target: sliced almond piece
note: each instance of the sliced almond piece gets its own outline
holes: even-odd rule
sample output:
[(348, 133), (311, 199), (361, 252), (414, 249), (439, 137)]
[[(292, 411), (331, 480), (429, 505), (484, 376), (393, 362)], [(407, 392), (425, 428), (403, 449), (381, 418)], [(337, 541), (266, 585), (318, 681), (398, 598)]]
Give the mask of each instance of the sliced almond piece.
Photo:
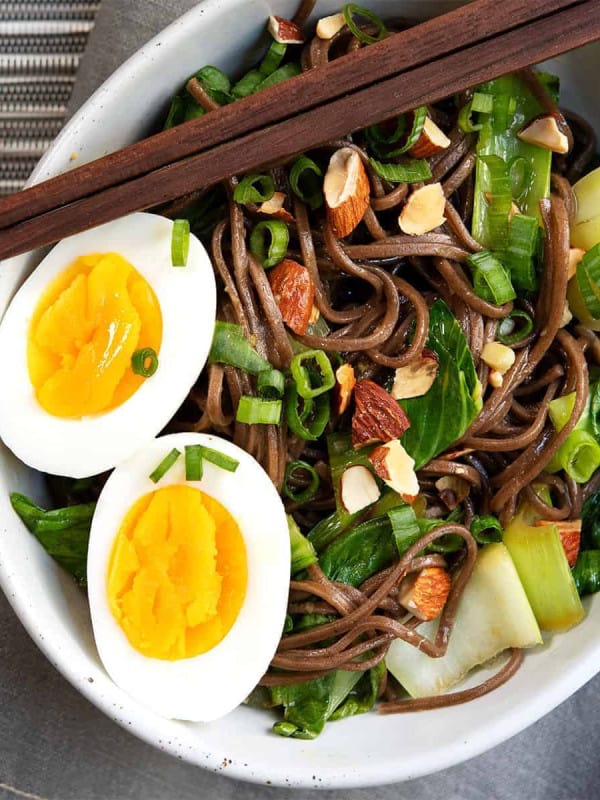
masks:
[(362, 219), (369, 205), (370, 187), (368, 176), (358, 153), (352, 149), (347, 147), (337, 150), (332, 156), (324, 180), (323, 189), (328, 220), (335, 235), (340, 238), (347, 236), (355, 229)]
[(409, 152), (413, 157), (420, 158), (426, 158), (434, 155), (450, 147), (451, 141), (441, 129), (436, 124), (431, 118), (426, 117), (422, 132), (416, 144), (411, 148)]
[(394, 381), (391, 391), (392, 397), (397, 400), (422, 396), (428, 392), (435, 380), (438, 372), (439, 364), (437, 356), (433, 351), (425, 349), (419, 358), (405, 366), (396, 369)]
[(268, 277), (275, 301), (280, 311), (283, 320), (292, 331), (300, 335), (305, 333), (309, 323), (314, 303), (314, 284), (307, 268), (291, 259), (284, 259), (275, 267), (268, 271)]
[(574, 567), (578, 557), (580, 546), (582, 521), (579, 519), (571, 521), (558, 521), (538, 520), (535, 526), (543, 526), (556, 525), (570, 569)]
[(332, 15), (324, 17), (318, 20), (316, 28), (316, 34), (320, 39), (327, 40), (331, 39), (346, 25), (343, 13), (337, 13)]
[(568, 272), (568, 281), (576, 275), (577, 266), (584, 256), (586, 252), (586, 250), (579, 248), (575, 248), (571, 247), (569, 251)]
[(387, 442), (399, 438), (410, 426), (410, 421), (402, 408), (382, 386), (370, 380), (359, 380), (354, 387), (355, 409), (352, 420), (352, 444), (356, 448), (379, 442)]
[(257, 207), (259, 213), (274, 217), (284, 222), (289, 223), (294, 221), (294, 217), (284, 206), (287, 195), (283, 192), (276, 191), (270, 199), (259, 204)]
[(429, 621), (438, 617), (445, 605), (451, 588), (451, 579), (449, 573), (442, 567), (427, 567), (418, 573), (407, 577), (400, 586), (398, 602), (415, 616), (424, 621)]
[(537, 117), (525, 124), (517, 134), (518, 138), (526, 142), (552, 151), (559, 154), (565, 154), (569, 152), (570, 147), (569, 138), (565, 129), (565, 126), (559, 118), (552, 114), (545, 114)]
[(268, 22), (268, 30), (277, 42), (283, 44), (303, 44), (306, 38), (304, 33), (300, 27), (292, 21), (275, 15), (270, 15)]
[(512, 367), (515, 361), (515, 353), (511, 348), (499, 342), (494, 341), (486, 344), (481, 353), (481, 359), (493, 370), (503, 375)]
[(489, 384), (494, 388), (501, 388), (503, 384), (503, 375), (496, 370), (492, 369), (489, 371), (488, 380)]
[(345, 509), (349, 514), (353, 514), (372, 504), (379, 499), (381, 493), (374, 477), (368, 468), (362, 465), (355, 465), (346, 469), (341, 476), (340, 485), (340, 495), (341, 501)]
[(336, 381), (334, 392), (333, 404), (335, 412), (340, 415), (346, 410), (349, 404), (356, 381), (354, 369), (351, 364), (346, 363), (338, 367), (335, 373)]
[(414, 467), (415, 462), (406, 451), (398, 439), (394, 440), (375, 448), (369, 455), (369, 459), (373, 466), (377, 475), (391, 488), (411, 504), (419, 493), (419, 486)]
[(313, 304), (313, 305), (309, 319), (309, 325), (313, 325), (319, 320), (320, 316), (320, 312), (317, 306)]
[(567, 299), (564, 303), (563, 311), (560, 323), (560, 328), (565, 327), (573, 320), (573, 315), (570, 309), (569, 304)]
[(444, 214), (446, 199), (440, 183), (432, 183), (415, 190), (410, 194), (403, 207), (398, 219), (399, 225), (403, 232), (410, 235), (420, 235), (430, 232), (444, 223), (446, 218)]
[(456, 475), (444, 475), (434, 483), (442, 500), (448, 509), (452, 510), (458, 506), (468, 495), (470, 490), (470, 486), (466, 480)]

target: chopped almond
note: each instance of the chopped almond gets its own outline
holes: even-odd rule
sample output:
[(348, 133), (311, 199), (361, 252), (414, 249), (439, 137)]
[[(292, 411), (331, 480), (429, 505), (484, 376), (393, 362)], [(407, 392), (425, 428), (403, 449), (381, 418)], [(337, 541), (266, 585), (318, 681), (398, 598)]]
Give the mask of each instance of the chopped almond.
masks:
[(272, 198), (259, 204), (257, 210), (262, 214), (274, 217), (284, 222), (289, 223), (294, 221), (294, 217), (284, 206), (286, 198), (286, 194), (282, 192), (276, 191)]
[(309, 325), (313, 325), (318, 321), (320, 317), (320, 313), (318, 307), (315, 305), (313, 305), (309, 319)]
[(559, 533), (562, 545), (570, 568), (574, 567), (578, 557), (580, 547), (581, 535), (581, 528), (582, 524), (580, 519), (571, 521), (558, 521), (538, 520), (535, 526), (544, 526), (555, 525)]
[(345, 19), (343, 13), (337, 13), (332, 15), (324, 17), (318, 20), (316, 28), (316, 34), (320, 39), (329, 40), (333, 38), (345, 25)]
[(449, 573), (442, 567), (427, 567), (417, 574), (408, 576), (401, 584), (398, 598), (398, 602), (415, 616), (424, 621), (429, 621), (438, 617), (445, 605), (451, 588), (451, 579)]
[(268, 21), (268, 30), (277, 42), (283, 44), (303, 44), (306, 38), (301, 28), (295, 23), (279, 16), (271, 15)]
[(391, 488), (407, 502), (411, 504), (419, 493), (419, 486), (414, 466), (415, 462), (409, 455), (398, 439), (395, 439), (377, 447), (369, 454), (369, 459), (373, 466), (377, 475)]
[(314, 284), (307, 268), (291, 259), (285, 259), (268, 272), (268, 278), (274, 297), (284, 321), (292, 331), (300, 335), (305, 333), (309, 323), (314, 303)]
[(515, 353), (511, 348), (499, 342), (494, 341), (486, 344), (483, 349), (481, 354), (481, 358), (490, 368), (503, 375), (512, 367), (515, 361)]
[(568, 281), (576, 275), (577, 266), (584, 256), (586, 252), (586, 250), (579, 248), (575, 248), (571, 247), (569, 251), (568, 272)]
[(334, 392), (333, 404), (335, 412), (340, 415), (346, 410), (349, 404), (356, 381), (354, 369), (351, 364), (345, 363), (338, 367), (335, 373), (336, 381)]
[(567, 300), (565, 300), (563, 310), (563, 312), (560, 323), (560, 328), (565, 327), (573, 320), (573, 315), (570, 309), (569, 304)]
[(433, 384), (437, 376), (439, 366), (438, 357), (433, 351), (425, 349), (419, 358), (405, 366), (397, 368), (391, 393), (392, 397), (397, 400), (422, 396), (427, 393)]
[(494, 388), (501, 388), (503, 385), (503, 375), (498, 371), (494, 369), (490, 369), (488, 376), (488, 381), (490, 385)]
[(370, 471), (364, 465), (355, 465), (346, 469), (343, 473), (340, 480), (340, 499), (345, 509), (349, 514), (353, 514), (372, 504), (379, 499), (381, 493), (374, 477)]
[(517, 134), (518, 138), (526, 142), (552, 151), (559, 154), (564, 154), (568, 153), (570, 148), (569, 139), (564, 122), (565, 121), (553, 114), (543, 114), (526, 123)]
[(349, 235), (358, 225), (362, 219), (369, 205), (370, 193), (370, 186), (367, 174), (359, 154), (353, 149), (347, 147), (337, 150), (332, 156), (324, 179), (323, 188), (327, 217), (335, 236), (342, 238)]
[(470, 487), (467, 481), (459, 476), (455, 475), (444, 475), (435, 482), (436, 489), (438, 490), (440, 497), (449, 510), (453, 510), (469, 495)]
[(409, 151), (412, 156), (416, 158), (426, 158), (434, 155), (450, 147), (451, 141), (446, 135), (435, 123), (431, 118), (426, 117), (422, 132), (416, 144)]
[(403, 409), (383, 387), (370, 380), (359, 380), (354, 387), (355, 409), (352, 420), (352, 444), (356, 448), (379, 442), (388, 442), (401, 436), (410, 427), (410, 423)]
[(403, 207), (398, 219), (399, 225), (403, 232), (410, 235), (420, 235), (430, 232), (444, 223), (446, 219), (444, 215), (446, 200), (442, 187), (440, 183), (432, 183), (415, 190), (410, 194)]

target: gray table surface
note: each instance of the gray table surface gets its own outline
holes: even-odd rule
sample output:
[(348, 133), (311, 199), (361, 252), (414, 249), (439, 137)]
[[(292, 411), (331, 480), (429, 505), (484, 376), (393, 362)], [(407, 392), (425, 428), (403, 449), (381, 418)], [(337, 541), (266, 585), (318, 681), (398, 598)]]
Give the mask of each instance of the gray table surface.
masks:
[[(182, 800), (204, 798), (266, 800), (288, 794), (299, 800), (315, 793), (307, 791), (288, 791), (240, 784), (186, 765), (149, 747), (112, 723), (70, 687), (45, 659), (30, 640), (4, 598), (0, 597), (0, 800), (18, 797), (53, 800), (123, 800), (130, 798)], [(480, 757), (430, 777), (403, 784), (375, 789), (320, 793), (324, 800), (531, 800), (593, 800), (600, 797), (600, 767), (598, 739), (600, 735), (600, 677), (595, 678), (559, 708), (520, 735)], [(71, 104), (76, 107), (136, 48), (194, 3), (190, 0), (103, 0)]]

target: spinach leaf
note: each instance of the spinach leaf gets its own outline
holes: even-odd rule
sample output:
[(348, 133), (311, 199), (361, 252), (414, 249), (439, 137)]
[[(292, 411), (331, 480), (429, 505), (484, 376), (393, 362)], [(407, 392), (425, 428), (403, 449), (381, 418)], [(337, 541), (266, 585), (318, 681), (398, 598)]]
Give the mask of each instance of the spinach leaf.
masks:
[(30, 532), (34, 535), (49, 554), (84, 587), (86, 583), (86, 572), (88, 544), (91, 522), (95, 507), (95, 503), (81, 504), (53, 510), (45, 510), (23, 495), (16, 493), (10, 495), (11, 504)]
[(581, 546), (582, 550), (593, 550), (600, 549), (600, 491), (589, 497), (583, 505), (582, 514), (582, 527)]
[(481, 409), (481, 386), (476, 373), (472, 356), (462, 329), (446, 304), (439, 299), (431, 308), (427, 347), (437, 354), (439, 361), (438, 375), (432, 386), (424, 396), (399, 401), (412, 423), (402, 438), (402, 444), (414, 460), (418, 469), (444, 450), (463, 435)]
[(600, 590), (600, 550), (584, 550), (579, 555), (573, 571), (573, 575), (579, 596), (596, 593)]
[(273, 701), (276, 705), (284, 705), (284, 721), (275, 724), (274, 731), (280, 735), (303, 739), (314, 739), (321, 733), (327, 721), (344, 718), (368, 711), (374, 706), (379, 684), (385, 667), (383, 663), (365, 673), (337, 670), (322, 678), (295, 685), (274, 687), (271, 689)]
[(380, 516), (357, 525), (353, 528), (333, 541), (320, 555), (319, 562), (323, 572), (331, 579), (357, 587), (369, 577), (390, 564), (399, 557), (390, 522), (387, 516)]

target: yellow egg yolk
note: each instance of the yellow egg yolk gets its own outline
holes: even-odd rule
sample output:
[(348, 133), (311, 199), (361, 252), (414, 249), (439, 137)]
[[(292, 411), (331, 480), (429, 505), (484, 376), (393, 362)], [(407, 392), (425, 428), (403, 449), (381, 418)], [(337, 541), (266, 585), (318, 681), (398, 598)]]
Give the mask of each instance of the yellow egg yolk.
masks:
[(149, 347), (158, 354), (162, 339), (162, 317), (159, 303), (150, 285), (128, 261), (116, 253), (86, 255), (80, 257), (53, 280), (42, 296), (35, 310), (29, 330), (27, 353), (28, 371), (38, 402), (49, 413), (57, 417), (74, 418), (108, 411), (118, 406), (134, 394), (145, 378), (134, 373), (131, 366), (131, 357), (136, 350)]
[(247, 582), (247, 566), (245, 545), (236, 521), (223, 505), (198, 489), (185, 485), (170, 485), (143, 496), (134, 504), (125, 517), (114, 542), (107, 573), (107, 593), (111, 611), (132, 646), (147, 657), (172, 660), (192, 657), (208, 651), (222, 640), (235, 622), (245, 597)]

